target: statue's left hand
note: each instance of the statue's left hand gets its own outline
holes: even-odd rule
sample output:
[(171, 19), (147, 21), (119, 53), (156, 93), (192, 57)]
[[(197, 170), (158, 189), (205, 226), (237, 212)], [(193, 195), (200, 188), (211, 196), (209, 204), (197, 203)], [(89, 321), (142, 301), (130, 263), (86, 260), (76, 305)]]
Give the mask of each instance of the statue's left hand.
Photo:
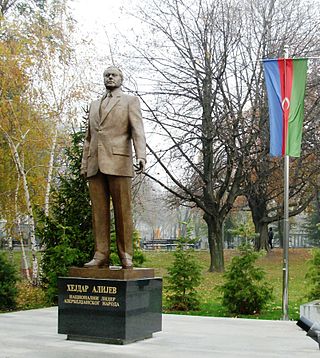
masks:
[(136, 174), (140, 174), (144, 172), (145, 171), (146, 163), (145, 159), (139, 158), (138, 158), (135, 166), (135, 170)]

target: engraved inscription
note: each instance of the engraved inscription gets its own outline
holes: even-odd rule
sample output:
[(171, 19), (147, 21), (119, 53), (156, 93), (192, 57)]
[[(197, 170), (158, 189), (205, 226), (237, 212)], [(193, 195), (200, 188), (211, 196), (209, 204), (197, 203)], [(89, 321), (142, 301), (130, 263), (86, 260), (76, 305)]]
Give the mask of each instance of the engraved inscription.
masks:
[(93, 286), (92, 291), (92, 293), (103, 293), (116, 294), (117, 292), (117, 287), (107, 286)]
[[(64, 299), (64, 304), (72, 304), (85, 305), (96, 306), (119, 307), (120, 305), (116, 296), (110, 296), (117, 294), (117, 287), (112, 286), (96, 285), (91, 287), (88, 285), (66, 284), (66, 291), (71, 293)], [(99, 296), (94, 294), (100, 294)]]
[(115, 307), (119, 307), (119, 303), (116, 301), (116, 297), (112, 297), (104, 296), (106, 297), (101, 297), (101, 300), (102, 306), (108, 306)]
[(89, 286), (87, 285), (79, 285), (71, 284), (67, 284), (67, 291), (69, 292), (73, 292), (84, 293), (88, 292)]

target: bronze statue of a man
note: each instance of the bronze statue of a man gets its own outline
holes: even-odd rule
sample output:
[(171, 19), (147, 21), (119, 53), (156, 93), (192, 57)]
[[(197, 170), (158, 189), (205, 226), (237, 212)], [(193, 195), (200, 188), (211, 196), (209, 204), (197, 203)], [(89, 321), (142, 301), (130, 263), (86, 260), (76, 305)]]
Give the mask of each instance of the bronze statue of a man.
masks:
[(132, 268), (133, 245), (132, 240), (133, 225), (131, 207), (131, 178), (133, 174), (132, 142), (134, 147), (138, 166), (137, 174), (144, 172), (146, 160), (146, 141), (139, 101), (137, 97), (125, 94), (121, 90), (123, 75), (119, 68), (112, 66), (106, 69), (103, 74), (106, 91), (102, 98), (92, 102), (89, 111), (89, 121), (84, 145), (81, 169), (81, 173), (88, 177), (93, 220), (93, 231), (95, 242), (95, 253), (93, 259), (83, 266), (88, 267), (100, 267), (109, 265), (110, 245), (110, 195), (112, 199), (114, 211), (118, 254), (123, 268), (128, 269)]

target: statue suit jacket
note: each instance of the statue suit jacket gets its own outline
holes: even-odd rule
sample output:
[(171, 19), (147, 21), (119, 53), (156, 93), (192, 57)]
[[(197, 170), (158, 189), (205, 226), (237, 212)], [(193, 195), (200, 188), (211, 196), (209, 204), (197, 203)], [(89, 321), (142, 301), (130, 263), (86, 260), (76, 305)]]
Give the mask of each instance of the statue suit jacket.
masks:
[(137, 158), (146, 159), (146, 143), (139, 100), (137, 97), (125, 94), (119, 89), (112, 91), (112, 95), (106, 108), (101, 108), (101, 104), (106, 96), (91, 103), (89, 114), (89, 122), (84, 145), (81, 169), (82, 174), (87, 173), (87, 177), (95, 176), (99, 169), (102, 173), (111, 175), (133, 177), (132, 142), (135, 150), (135, 154)]

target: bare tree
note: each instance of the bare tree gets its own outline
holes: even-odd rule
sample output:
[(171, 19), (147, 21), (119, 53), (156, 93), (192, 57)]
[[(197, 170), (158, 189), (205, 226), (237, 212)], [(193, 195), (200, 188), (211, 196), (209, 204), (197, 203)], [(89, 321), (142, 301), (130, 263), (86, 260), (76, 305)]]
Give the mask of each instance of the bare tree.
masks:
[[(177, 197), (182, 203), (200, 208), (208, 228), (208, 238), (211, 258), (210, 271), (222, 271), (224, 267), (222, 230), (223, 222), (237, 197), (250, 187), (245, 179), (260, 175), (263, 171), (255, 171), (256, 166), (268, 172), (272, 166), (263, 167), (267, 147), (260, 144), (268, 141), (266, 101), (260, 59), (264, 57), (280, 57), (285, 43), (293, 43), (293, 39), (299, 32), (299, 24), (304, 27), (298, 42), (292, 50), (294, 54), (306, 55), (315, 42), (314, 17), (308, 18), (307, 8), (298, 0), (276, 1), (248, 0), (244, 1), (174, 0), (159, 1), (155, 0), (139, 11), (143, 19), (149, 25), (150, 33), (141, 39), (146, 46), (138, 42), (135, 47), (137, 54), (136, 59), (144, 70), (143, 80), (154, 90), (139, 93), (146, 109), (145, 116), (152, 124), (152, 134), (149, 147), (151, 154), (166, 176), (165, 180), (150, 170), (147, 174)], [(298, 198), (302, 181), (295, 190)], [(294, 24), (294, 31), (290, 32), (290, 24)], [(304, 18), (298, 18), (303, 9)], [(280, 168), (275, 164), (275, 171)]]
[(162, 143), (157, 148), (150, 145), (149, 149), (167, 177), (165, 181), (150, 172), (147, 174), (179, 198), (182, 203), (199, 207), (203, 212), (203, 216), (208, 228), (208, 239), (211, 258), (210, 271), (224, 271), (222, 228), (223, 221), (240, 192), (244, 166), (244, 158), (252, 140), (246, 131), (245, 121), (249, 121), (244, 114), (250, 91), (247, 86), (237, 85), (236, 67), (241, 39), (241, 15), (239, 11), (240, 3), (220, 1), (202, 1), (175, 0), (162, 2), (153, 1), (152, 6), (142, 13), (152, 29), (153, 37), (151, 41), (156, 41), (156, 47), (149, 44), (146, 52), (138, 45), (139, 60), (143, 60), (148, 63), (151, 76), (147, 79), (155, 81), (155, 89), (152, 93), (157, 99), (150, 104), (150, 93), (139, 93), (147, 109), (145, 116), (153, 123), (156, 140)]

